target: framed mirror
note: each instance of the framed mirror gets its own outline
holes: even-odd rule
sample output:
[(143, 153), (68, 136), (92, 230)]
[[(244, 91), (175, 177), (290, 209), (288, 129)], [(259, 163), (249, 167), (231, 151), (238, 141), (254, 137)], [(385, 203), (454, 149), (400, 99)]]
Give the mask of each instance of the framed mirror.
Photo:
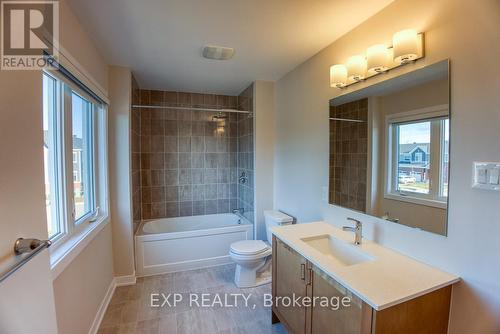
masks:
[(443, 235), (447, 234), (447, 211), (448, 205), (450, 124), (449, 61), (445, 60), (375, 84), (359, 90), (341, 95), (330, 100), (329, 203), (335, 205), (358, 211), (397, 223)]

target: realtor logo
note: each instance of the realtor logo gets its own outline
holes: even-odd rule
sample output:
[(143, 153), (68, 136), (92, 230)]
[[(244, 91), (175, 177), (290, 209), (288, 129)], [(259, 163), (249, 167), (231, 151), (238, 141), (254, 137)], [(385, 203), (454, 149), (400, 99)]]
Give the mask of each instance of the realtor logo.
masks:
[(1, 64), (0, 68), (3, 70), (36, 70), (43, 69), (54, 66), (54, 58), (56, 61), (58, 57), (59, 25), (59, 5), (58, 1), (1, 1)]

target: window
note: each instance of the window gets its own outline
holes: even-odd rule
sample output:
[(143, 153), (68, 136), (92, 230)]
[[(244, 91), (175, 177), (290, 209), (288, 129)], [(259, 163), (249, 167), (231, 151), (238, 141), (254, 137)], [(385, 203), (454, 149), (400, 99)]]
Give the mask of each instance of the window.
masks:
[(45, 185), (48, 234), (49, 239), (56, 241), (63, 240), (80, 232), (86, 226), (97, 219), (105, 216), (100, 208), (106, 208), (106, 151), (105, 132), (106, 110), (104, 106), (73, 82), (58, 73), (43, 73), (43, 120)]
[(77, 154), (77, 163), (73, 162), (73, 173), (77, 175), (77, 181), (73, 182), (73, 193), (74, 213), (75, 219), (78, 223), (84, 217), (93, 213), (95, 207), (93, 199), (93, 181), (94, 177), (93, 158), (93, 133), (92, 110), (91, 103), (73, 92), (71, 93), (72, 106), (72, 144), (73, 154)]
[(387, 177), (387, 183), (386, 196), (395, 199), (404, 199), (408, 201), (414, 200), (419, 203), (426, 204), (433, 202), (438, 206), (446, 203), (448, 194), (449, 146), (449, 122), (447, 108), (440, 106), (424, 112), (412, 112), (401, 115), (390, 115), (387, 122), (388, 150), (388, 163), (391, 167)]
[(57, 131), (57, 120), (56, 109), (57, 97), (56, 80), (51, 77), (44, 75), (43, 78), (43, 132), (44, 142), (43, 146), (44, 160), (45, 197), (48, 233), (48, 237), (52, 239), (59, 235), (62, 231), (58, 209), (60, 206), (57, 201), (60, 196), (57, 182), (59, 178), (58, 175), (58, 167), (57, 163), (58, 159), (57, 142), (58, 135)]

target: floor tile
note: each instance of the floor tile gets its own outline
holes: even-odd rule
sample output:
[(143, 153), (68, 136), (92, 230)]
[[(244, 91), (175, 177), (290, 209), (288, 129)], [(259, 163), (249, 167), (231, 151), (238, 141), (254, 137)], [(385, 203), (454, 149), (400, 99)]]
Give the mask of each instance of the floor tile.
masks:
[[(209, 268), (138, 278), (136, 285), (117, 288), (103, 319), (99, 334), (137, 334), (141, 333), (162, 334), (245, 334), (249, 333), (270, 334), (287, 334), (282, 324), (271, 325), (271, 310), (263, 305), (264, 294), (271, 294), (271, 283), (257, 287), (244, 289), (237, 288), (234, 283), (234, 264)], [(162, 303), (163, 296), (169, 300), (171, 306), (157, 307), (151, 307), (151, 293)], [(234, 294), (244, 294), (249, 300), (246, 306), (241, 296), (237, 297), (238, 304), (235, 303)], [(173, 306), (173, 293), (178, 293), (182, 301)], [(229, 307), (221, 307), (218, 302), (224, 302), (226, 296)], [(198, 303), (190, 303), (190, 298)], [(207, 304), (214, 307), (205, 307)]]

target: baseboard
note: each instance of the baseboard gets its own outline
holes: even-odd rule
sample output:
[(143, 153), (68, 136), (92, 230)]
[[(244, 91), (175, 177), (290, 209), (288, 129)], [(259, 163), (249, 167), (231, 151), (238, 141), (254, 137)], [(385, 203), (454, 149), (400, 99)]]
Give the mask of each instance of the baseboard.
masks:
[(132, 285), (136, 284), (136, 277), (135, 270), (132, 275), (128, 275), (115, 277), (115, 280), (116, 286), (123, 286)]
[(135, 270), (132, 275), (114, 277), (110, 284), (106, 293), (103, 299), (89, 331), (89, 334), (96, 334), (98, 331), (106, 311), (114, 293), (115, 289), (120, 286), (134, 285), (136, 282)]
[(89, 331), (89, 334), (96, 334), (98, 331), (101, 323), (103, 319), (108, 306), (114, 293), (116, 286), (116, 278), (113, 278), (103, 299), (100, 305), (91, 327)]
[(148, 266), (143, 268), (139, 268), (137, 275), (139, 277), (143, 277), (168, 273), (184, 271), (199, 269), (228, 264), (234, 263), (228, 254), (224, 256), (216, 257), (197, 260), (193, 260), (180, 262)]

